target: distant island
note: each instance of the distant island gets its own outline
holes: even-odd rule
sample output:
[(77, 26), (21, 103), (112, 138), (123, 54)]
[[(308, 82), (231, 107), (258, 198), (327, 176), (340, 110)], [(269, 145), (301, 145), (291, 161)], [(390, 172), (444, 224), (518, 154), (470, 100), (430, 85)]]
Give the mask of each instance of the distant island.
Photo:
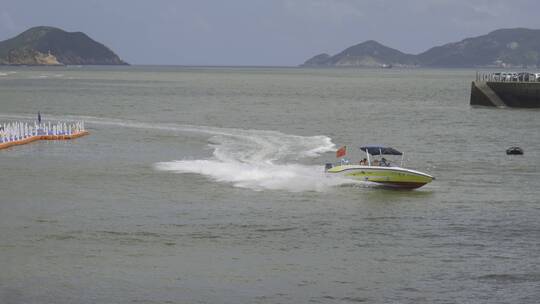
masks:
[(322, 54), (316, 55), (300, 66), (307, 67), (457, 67), (522, 67), (535, 68), (540, 67), (540, 30), (520, 28), (514, 29), (499, 29), (486, 35), (465, 39), (459, 42), (450, 43), (432, 48), (418, 55), (408, 54), (381, 44), (372, 40), (367, 41), (348, 48), (336, 55)]
[(128, 65), (123, 61), (112, 51), (104, 45), (95, 41), (82, 32), (69, 32), (53, 27), (40, 26), (31, 28), (13, 38), (0, 42), (0, 65)]

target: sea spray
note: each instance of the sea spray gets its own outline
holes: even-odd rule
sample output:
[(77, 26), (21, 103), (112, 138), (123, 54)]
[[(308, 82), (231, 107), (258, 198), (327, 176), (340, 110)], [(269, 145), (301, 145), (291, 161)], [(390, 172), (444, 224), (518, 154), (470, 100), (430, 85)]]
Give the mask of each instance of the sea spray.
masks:
[[(184, 174), (188, 173), (203, 175), (214, 181), (229, 183), (237, 187), (248, 188), (254, 190), (282, 190), (294, 192), (313, 191), (325, 191), (339, 185), (358, 183), (348, 179), (324, 175), (324, 166), (305, 165), (297, 162), (302, 159), (317, 157), (326, 152), (335, 151), (335, 146), (329, 137), (323, 135), (311, 136), (301, 136), (266, 130), (251, 130), (165, 123), (153, 123), (116, 119), (99, 118), (88, 116), (68, 116), (60, 117), (49, 115), (50, 119), (72, 118), (83, 119), (89, 124), (105, 125), (132, 128), (195, 133), (209, 135), (208, 141), (210, 147), (214, 148), (213, 156), (209, 159), (167, 161), (156, 163), (154, 167), (158, 170)], [(0, 114), (0, 117), (22, 118), (29, 115), (6, 115)]]
[(266, 130), (251, 130), (175, 124), (145, 123), (129, 121), (95, 119), (83, 118), (90, 123), (115, 125), (125, 127), (198, 133), (210, 135), (208, 139), (209, 144), (214, 150), (211, 159), (183, 160), (175, 160), (156, 163), (155, 168), (161, 171), (168, 171), (183, 174), (199, 174), (207, 177), (212, 180), (231, 184), (237, 187), (247, 188), (258, 191), (266, 189), (271, 190), (282, 190), (294, 192), (313, 191), (326, 191), (339, 185), (360, 183), (347, 179), (325, 175), (323, 166), (304, 165), (297, 162), (302, 159), (317, 157), (326, 152), (335, 151), (335, 146), (329, 137), (323, 135), (311, 136), (301, 136)]
[(323, 166), (311, 166), (296, 164), (274, 164), (264, 163), (258, 164), (235, 162), (225, 162), (217, 160), (179, 160), (181, 161), (162, 162), (155, 164), (156, 169), (166, 171), (170, 171), (178, 173), (193, 173), (206, 176), (216, 181), (221, 182), (232, 183), (235, 187), (248, 188), (254, 190), (284, 190), (293, 192), (316, 191), (326, 191), (335, 186), (354, 183), (354, 181), (335, 177), (328, 177), (324, 175)]

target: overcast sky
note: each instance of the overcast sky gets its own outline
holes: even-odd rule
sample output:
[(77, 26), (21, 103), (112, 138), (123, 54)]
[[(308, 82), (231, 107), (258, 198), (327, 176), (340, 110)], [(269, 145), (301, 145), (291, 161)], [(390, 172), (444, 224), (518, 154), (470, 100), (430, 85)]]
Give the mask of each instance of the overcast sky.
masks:
[(56, 26), (69, 31), (82, 31), (94, 39), (107, 45), (123, 59), (133, 64), (226, 65), (297, 65), (313, 55), (324, 52), (334, 54), (349, 46), (371, 39), (405, 52), (419, 53), (433, 46), (484, 34), (499, 28), (525, 27), (540, 29), (540, 0), (175, 0), (47, 0), (0, 0), (0, 41), (9, 38), (33, 26), (42, 25)]

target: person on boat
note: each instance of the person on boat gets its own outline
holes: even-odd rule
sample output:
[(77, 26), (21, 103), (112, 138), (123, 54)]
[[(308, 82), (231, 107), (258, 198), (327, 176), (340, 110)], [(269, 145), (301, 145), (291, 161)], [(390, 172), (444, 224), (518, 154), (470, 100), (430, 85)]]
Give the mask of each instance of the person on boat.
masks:
[(389, 167), (390, 166), (390, 162), (389, 162), (383, 157), (381, 160), (381, 161), (380, 165), (383, 166)]
[(365, 158), (363, 159), (358, 163), (361, 165), (367, 165), (367, 159)]
[(41, 115), (39, 111), (38, 112), (38, 116), (37, 114), (38, 122), (40, 125), (41, 123)]
[(372, 163), (373, 166), (379, 166), (380, 164), (379, 160), (375, 159)]

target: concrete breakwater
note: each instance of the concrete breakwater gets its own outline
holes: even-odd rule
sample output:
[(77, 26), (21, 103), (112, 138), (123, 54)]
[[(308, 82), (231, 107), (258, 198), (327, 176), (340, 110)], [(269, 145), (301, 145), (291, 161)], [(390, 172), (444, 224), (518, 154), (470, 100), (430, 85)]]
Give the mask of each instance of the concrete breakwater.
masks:
[(472, 82), (471, 88), (470, 103), (472, 105), (503, 107), (536, 108), (540, 108), (540, 74), (526, 73), (477, 73), (476, 80)]
[(0, 123), (0, 149), (5, 149), (13, 146), (26, 144), (38, 140), (65, 140), (77, 138), (89, 134), (85, 129), (83, 121), (72, 122), (42, 123), (32, 122), (34, 123), (22, 122), (17, 122)]

